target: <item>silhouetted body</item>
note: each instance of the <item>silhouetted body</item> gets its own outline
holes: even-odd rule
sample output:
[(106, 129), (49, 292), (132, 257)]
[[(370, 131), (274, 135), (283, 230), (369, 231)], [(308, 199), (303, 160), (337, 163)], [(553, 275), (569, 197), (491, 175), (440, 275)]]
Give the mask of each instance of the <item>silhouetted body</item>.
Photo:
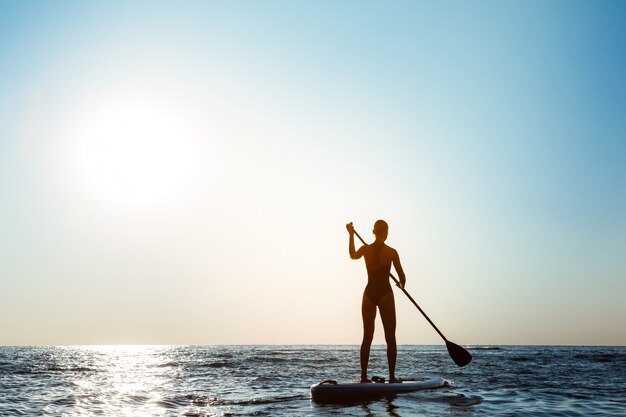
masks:
[(377, 306), (384, 297), (389, 294), (393, 295), (391, 286), (389, 280), (389, 276), (391, 265), (391, 260), (381, 258), (384, 247), (391, 249), (383, 243), (375, 243), (368, 246), (364, 251), (366, 265), (368, 276), (368, 283), (365, 289), (364, 294), (371, 303)]
[(395, 374), (395, 365), (397, 353), (395, 334), (396, 320), (394, 298), (389, 278), (392, 263), (397, 272), (400, 280), (400, 285), (404, 287), (406, 280), (405, 275), (402, 269), (397, 251), (384, 243), (387, 237), (388, 231), (387, 223), (379, 219), (374, 226), (373, 232), (376, 237), (375, 242), (369, 245), (364, 245), (355, 251), (354, 244), (354, 230), (351, 222), (346, 227), (350, 234), (349, 251), (351, 259), (358, 259), (364, 256), (368, 275), (368, 282), (364, 292), (362, 301), (363, 337), (360, 352), (361, 376), (361, 382), (369, 382), (367, 375), (367, 370), (371, 345), (373, 339), (377, 307), (380, 312), (387, 345), (387, 355), (390, 375), (389, 380), (396, 381)]

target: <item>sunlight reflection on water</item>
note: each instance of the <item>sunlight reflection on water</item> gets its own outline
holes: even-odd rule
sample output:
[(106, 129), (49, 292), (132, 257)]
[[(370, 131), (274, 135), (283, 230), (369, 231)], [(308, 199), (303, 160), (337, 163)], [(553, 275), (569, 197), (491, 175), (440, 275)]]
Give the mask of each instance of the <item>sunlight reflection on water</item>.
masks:
[(97, 405), (96, 409), (98, 414), (109, 415), (113, 414), (136, 417), (153, 416), (164, 416), (168, 414), (169, 404), (155, 395), (168, 380), (164, 375), (153, 371), (164, 359), (167, 355), (168, 347), (162, 346), (118, 345), (97, 345), (93, 346), (63, 347), (59, 349), (76, 350), (83, 362), (90, 364), (90, 369), (96, 370), (92, 378), (86, 379), (84, 375), (76, 374), (72, 381), (73, 385), (80, 388), (82, 392), (89, 393), (81, 405), (86, 408), (85, 416), (94, 411), (92, 406)]

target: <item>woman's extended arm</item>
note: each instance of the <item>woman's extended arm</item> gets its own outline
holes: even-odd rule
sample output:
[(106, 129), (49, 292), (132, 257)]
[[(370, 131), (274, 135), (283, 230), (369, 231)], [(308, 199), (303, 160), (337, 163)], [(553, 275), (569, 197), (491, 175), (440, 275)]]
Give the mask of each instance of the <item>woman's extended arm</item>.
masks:
[(357, 251), (355, 251), (354, 238), (354, 234), (355, 232), (352, 223), (347, 223), (346, 227), (349, 233), (349, 252), (351, 259), (355, 260), (361, 258), (363, 255), (363, 246)]
[(404, 288), (406, 283), (406, 277), (401, 265), (398, 253), (395, 249), (392, 261), (394, 267), (397, 272), (400, 283), (400, 288)]

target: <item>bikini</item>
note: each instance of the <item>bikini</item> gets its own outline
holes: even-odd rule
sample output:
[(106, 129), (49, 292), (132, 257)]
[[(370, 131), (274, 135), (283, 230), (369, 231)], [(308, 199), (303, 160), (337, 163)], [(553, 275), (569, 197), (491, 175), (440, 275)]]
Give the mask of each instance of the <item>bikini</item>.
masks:
[(392, 292), (392, 289), (389, 280), (389, 276), (391, 265), (383, 265), (380, 261), (380, 256), (383, 244), (371, 244), (373, 251), (370, 262), (366, 262), (366, 266), (368, 274), (368, 283), (365, 289), (364, 294), (371, 303), (377, 306), (383, 297)]

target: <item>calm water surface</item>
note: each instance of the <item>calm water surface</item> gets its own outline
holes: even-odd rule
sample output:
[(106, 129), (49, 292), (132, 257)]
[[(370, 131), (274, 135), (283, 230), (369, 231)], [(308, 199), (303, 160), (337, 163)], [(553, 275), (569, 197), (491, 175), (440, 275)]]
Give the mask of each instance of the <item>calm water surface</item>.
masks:
[[(516, 415), (539, 416), (557, 415), (572, 416), (626, 416), (626, 347), (529, 347), (505, 346), (471, 349), (475, 361), (465, 368), (456, 368), (443, 346), (399, 346), (398, 375), (407, 377), (413, 374), (430, 373), (441, 375), (454, 382), (454, 387), (399, 395), (368, 402), (348, 404), (316, 404), (310, 400), (308, 389), (311, 384), (330, 378), (346, 382), (359, 376), (358, 346), (203, 346), (71, 347), (0, 347), (0, 416), (383, 416), (511, 416)], [(386, 376), (385, 347), (379, 346), (372, 349), (371, 375)]]

